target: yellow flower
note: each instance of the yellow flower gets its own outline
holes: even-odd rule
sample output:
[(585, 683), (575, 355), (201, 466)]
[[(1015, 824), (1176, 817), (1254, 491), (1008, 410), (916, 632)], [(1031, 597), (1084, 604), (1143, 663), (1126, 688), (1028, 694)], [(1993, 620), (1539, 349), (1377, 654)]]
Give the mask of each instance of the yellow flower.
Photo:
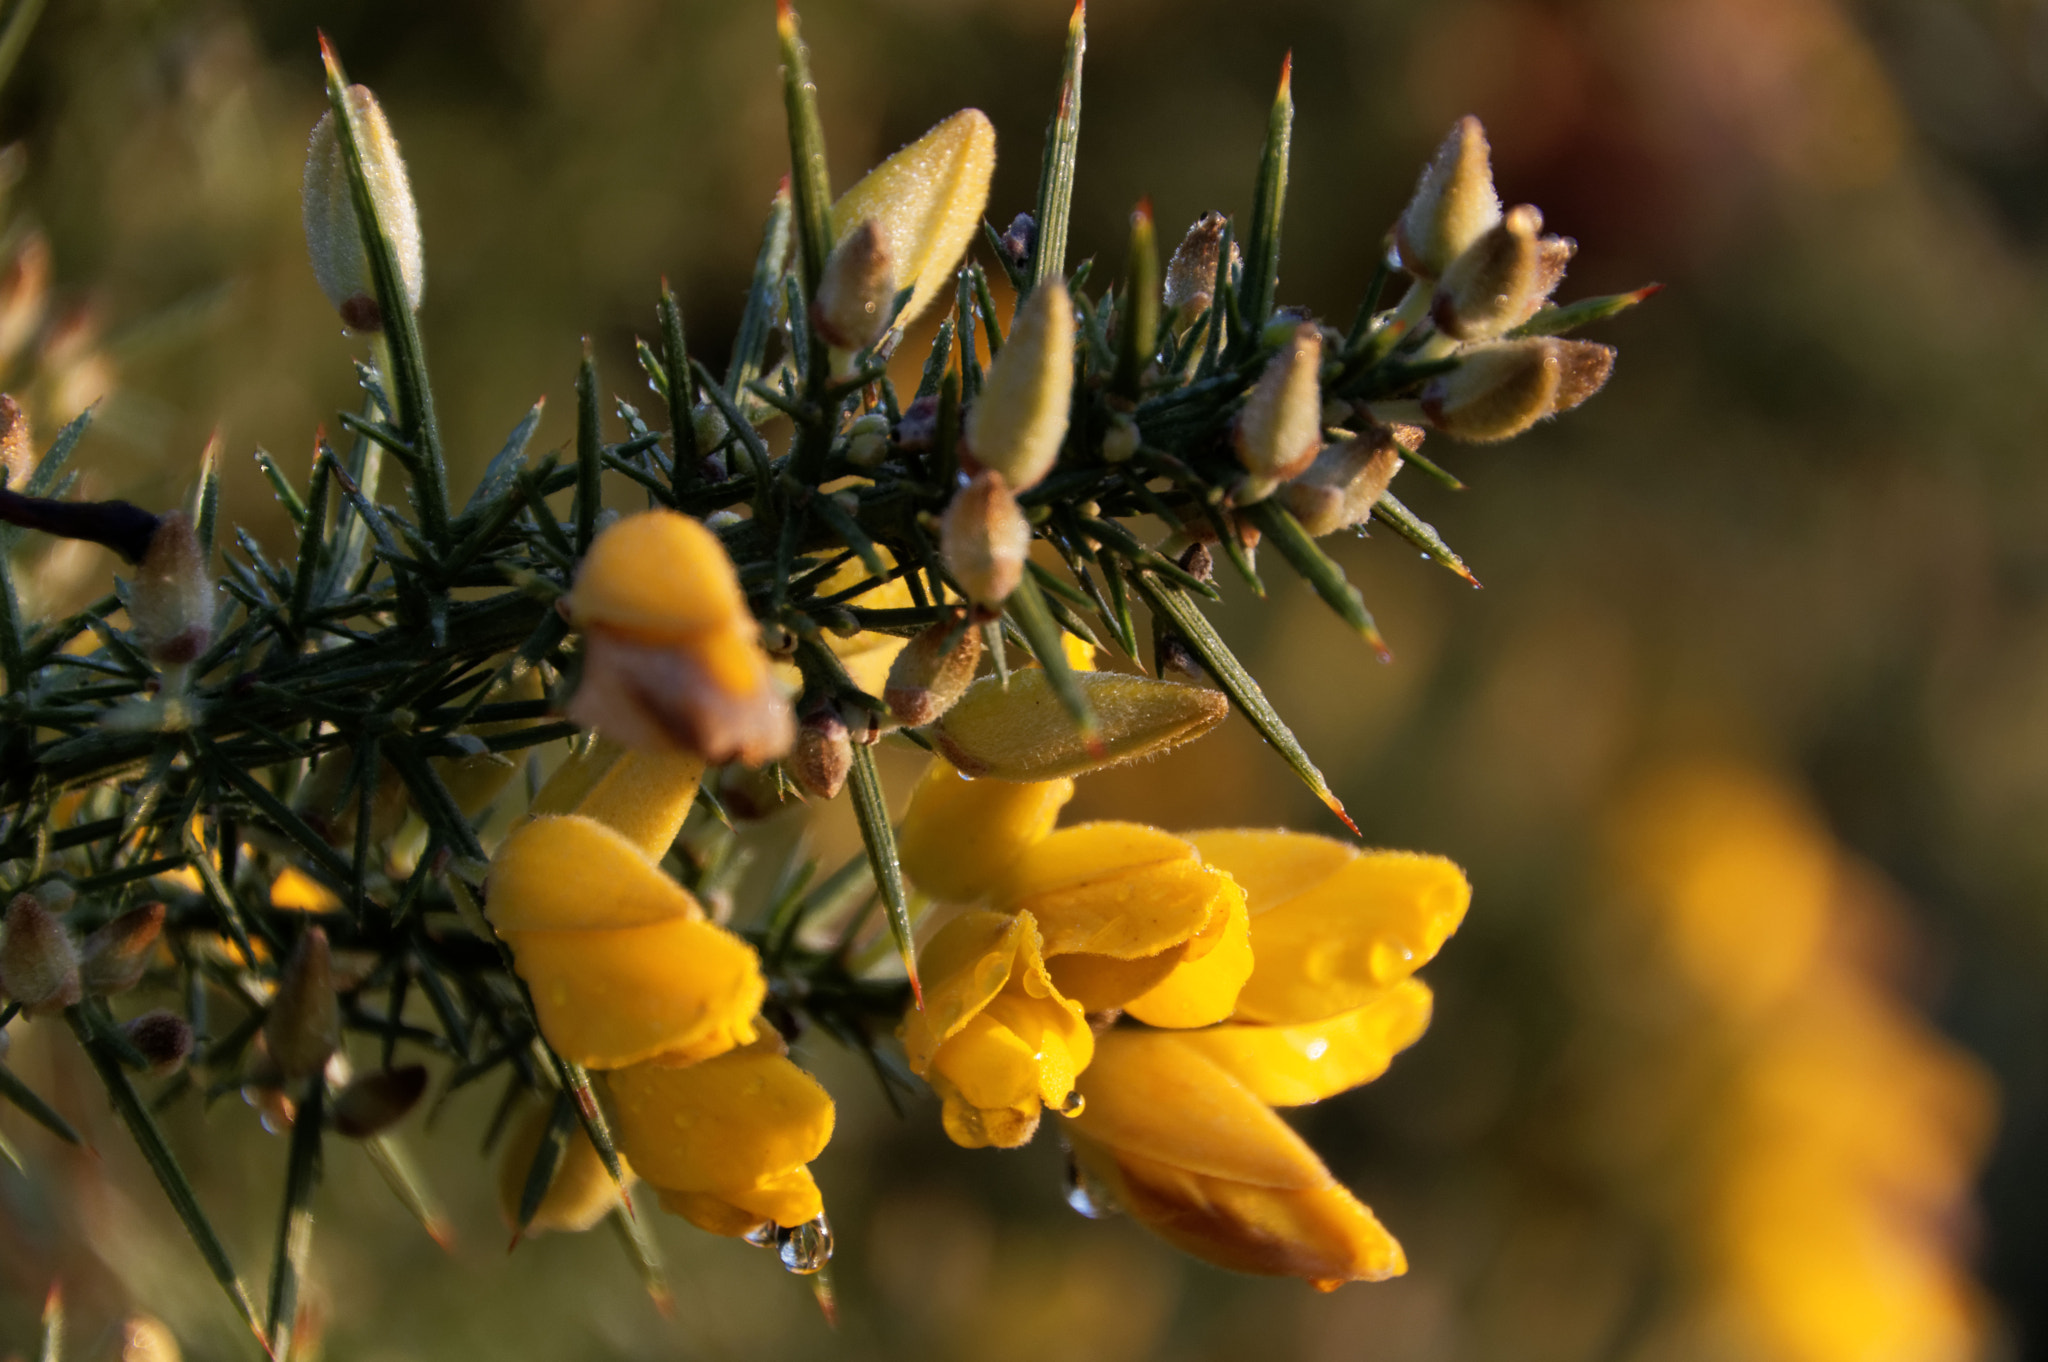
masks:
[(1187, 834), (1205, 861), (1231, 874), (1249, 898), (1251, 952), (1257, 963), (1237, 1002), (1237, 1020), (1280, 1025), (1321, 1021), (1366, 1005), (1426, 963), (1460, 924), (1470, 901), (1470, 885), (1458, 867), (1442, 857), (1406, 852), (1360, 851), (1332, 839), (1280, 830), (1213, 830)]
[(1080, 1087), (1086, 1105), (1066, 1126), (1082, 1186), (1093, 1197), (1105, 1197), (1177, 1247), (1224, 1268), (1259, 1274), (1301, 1277), (1325, 1291), (1352, 1280), (1384, 1280), (1407, 1270), (1403, 1250), (1366, 1207), (1335, 1179), (1317, 1156), (1263, 1101), (1180, 1033), (1118, 1029), (1103, 1036)]
[(486, 915), (513, 953), (516, 968), (531, 990), (541, 1030), (562, 1057), (594, 1069), (620, 1068), (661, 1054), (704, 1058), (749, 1042), (766, 988), (757, 957), (742, 939), (707, 921), (692, 896), (663, 873), (626, 837), (585, 816), (540, 817), (513, 831), (495, 856), (487, 886)]
[[(621, 1202), (621, 1187), (614, 1181), (579, 1122), (573, 1128), (553, 1178), (535, 1214), (521, 1232), (526, 1237), (549, 1231), (582, 1232), (592, 1227)], [(497, 1171), (500, 1212), (508, 1228), (518, 1230), (518, 1212), (532, 1164), (552, 1117), (551, 1103), (532, 1103), (505, 1145)], [(628, 1183), (632, 1178), (631, 1168), (624, 1169)]]
[(985, 208), (994, 166), (995, 136), (992, 124), (980, 110), (966, 109), (952, 115), (875, 167), (834, 205), (831, 213), (835, 238), (844, 240), (866, 221), (874, 222), (893, 272), (893, 291), (912, 286), (914, 293), (896, 320), (899, 327), (908, 326), (951, 282), (952, 272), (973, 239)]
[(759, 1041), (719, 1056), (679, 1067), (656, 1061), (619, 1069), (607, 1078), (617, 1118), (616, 1142), (665, 1207), (711, 1233), (742, 1236), (768, 1223), (788, 1229), (816, 1219), (823, 1211), (822, 1198), (807, 1165), (826, 1147), (834, 1126), (833, 1101), (817, 1081), (787, 1058), (780, 1036), (764, 1023)]
[(1181, 1027), (1206, 1025), (1229, 1017), (1254, 966), (1243, 892), (1229, 875), (1206, 864), (1192, 843), (1156, 829), (1135, 823), (1097, 822), (1060, 830), (1031, 845), (1011, 866), (993, 899), (994, 907), (1035, 918), (1053, 984), (1088, 1013), (1121, 1008), (1148, 1024)]
[[(892, 665), (910, 641), (900, 636), (865, 629), (846, 637), (826, 633), (823, 640), (844, 666), (850, 679), (862, 690), (878, 698), (883, 694)], [(871, 610), (904, 609), (915, 604), (906, 579), (900, 576), (846, 599), (845, 604)], [(867, 567), (857, 558), (850, 558), (817, 586), (815, 595), (830, 600), (870, 577)], [(801, 688), (801, 676), (794, 664), (777, 663), (775, 671), (793, 693)], [(894, 556), (884, 547), (877, 551), (889, 571), (897, 566)]]
[(694, 752), (715, 764), (734, 760), (755, 766), (786, 753), (795, 734), (789, 701), (773, 681), (732, 562), (714, 533), (689, 517), (661, 509), (626, 517), (605, 529), (593, 543), (563, 604), (571, 622), (585, 637), (582, 681), (568, 705), (568, 717), (630, 747)]
[(907, 1014), (902, 1033), (911, 1068), (928, 1080), (943, 1101), (943, 1122), (949, 1137), (964, 1147), (1018, 1147), (1034, 1134), (1042, 1107), (1064, 1108), (1077, 1076), (1093, 1055), (1095, 1041), (1079, 1005), (1062, 997), (1047, 974), (1037, 925), (1028, 912), (969, 911), (946, 924), (919, 953), (925, 1007)]
[(1285, 1026), (1231, 1023), (1186, 1032), (1186, 1042), (1271, 1106), (1291, 1106), (1315, 1102), (1372, 1081), (1384, 1073), (1395, 1055), (1419, 1039), (1429, 1024), (1433, 1000), (1429, 988), (1411, 978), (1380, 991), (1366, 1004), (1322, 1021)]
[(934, 758), (913, 793), (898, 834), (899, 859), (904, 872), (921, 890), (945, 902), (972, 903), (994, 888), (1024, 851), (1051, 833), (1061, 808), (1074, 796), (1072, 779), (1020, 783), (990, 778), (969, 780), (943, 758)]
[(540, 789), (528, 810), (531, 817), (574, 813), (603, 824), (635, 845), (650, 861), (659, 862), (674, 842), (694, 802), (705, 767), (703, 759), (691, 753), (635, 751), (600, 736), (563, 763)]

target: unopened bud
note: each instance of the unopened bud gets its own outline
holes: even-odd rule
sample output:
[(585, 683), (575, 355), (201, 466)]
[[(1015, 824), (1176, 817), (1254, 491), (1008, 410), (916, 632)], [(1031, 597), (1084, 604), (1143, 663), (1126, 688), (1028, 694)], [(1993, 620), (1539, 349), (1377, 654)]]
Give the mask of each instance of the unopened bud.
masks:
[(1022, 271), (1030, 264), (1037, 239), (1037, 222), (1030, 212), (1019, 212), (998, 239), (997, 245), (1005, 259), (1014, 270)]
[(1032, 537), (1031, 527), (1001, 474), (986, 468), (956, 493), (941, 518), (941, 555), (955, 582), (974, 604), (993, 608), (1001, 605), (1020, 582)]
[[(333, 112), (330, 108), (315, 125), (310, 140), (303, 187), (303, 224), (316, 279), (347, 325), (358, 331), (379, 331), (383, 324)], [(394, 250), (408, 309), (418, 310), (423, 289), (424, 263), (418, 215), (404, 163), (391, 128), (374, 94), (362, 85), (353, 85), (346, 92), (364, 175), (379, 221)]]
[(1019, 782), (1051, 781), (1158, 754), (1207, 732), (1226, 718), (1230, 703), (1221, 692), (1115, 672), (1081, 672), (1074, 675), (1099, 722), (1093, 740), (1079, 732), (1046, 671), (1035, 668), (1012, 674), (1006, 688), (998, 678), (985, 678), (969, 687), (965, 695), (930, 731), (940, 752), (964, 775)]
[(160, 1321), (148, 1315), (135, 1315), (122, 1324), (117, 1362), (182, 1362), (181, 1351), (171, 1331)]
[(425, 1065), (413, 1064), (371, 1072), (354, 1079), (336, 1096), (331, 1113), (334, 1128), (347, 1138), (364, 1139), (377, 1135), (398, 1122), (416, 1106), (427, 1087), (428, 1075)]
[(1248, 475), (1234, 497), (1239, 505), (1249, 504), (1266, 498), (1278, 484), (1307, 468), (1321, 446), (1321, 333), (1312, 323), (1297, 323), (1287, 341), (1269, 361), (1238, 416), (1233, 434), (1234, 451)]
[(884, 333), (890, 321), (890, 306), (896, 291), (893, 262), (877, 223), (871, 218), (863, 220), (838, 242), (827, 259), (810, 312), (815, 330), (829, 345), (848, 354), (869, 349)]
[(36, 1016), (59, 1011), (78, 1002), (83, 994), (77, 949), (64, 924), (31, 894), (19, 894), (11, 901), (6, 916), (6, 936), (0, 943), (0, 989), (29, 1016)]
[[(1382, 428), (1324, 448), (1308, 470), (1285, 486), (1281, 494), (1287, 508), (1311, 535), (1320, 536), (1365, 523), (1402, 465), (1401, 448), (1393, 431)], [(1418, 428), (1404, 427), (1419, 437)]]
[(81, 948), (81, 981), (85, 993), (104, 996), (126, 992), (139, 982), (162, 930), (166, 909), (162, 903), (150, 903), (117, 916), (87, 936)]
[(195, 660), (211, 641), (215, 590), (190, 520), (184, 511), (171, 511), (160, 517), (129, 590), (127, 604), (136, 642), (152, 662), (165, 669), (181, 667)]
[(980, 393), (966, 416), (965, 433), (968, 452), (975, 464), (1000, 473), (1013, 491), (1022, 492), (1042, 480), (1055, 464), (1068, 427), (1074, 375), (1074, 310), (1064, 283), (1051, 278), (1034, 289), (1017, 310), (1003, 349), (987, 370)]
[(1561, 369), (1558, 388), (1550, 414), (1558, 414), (1575, 408), (1603, 388), (1611, 375), (1617, 352), (1612, 347), (1584, 340), (1550, 338), (1550, 344), (1558, 355)]
[(1480, 343), (1461, 351), (1458, 368), (1430, 380), (1423, 388), (1419, 408), (1430, 424), (1457, 439), (1478, 442), (1502, 441), (1526, 430), (1538, 420), (1581, 402), (1604, 384), (1612, 366), (1613, 350), (1593, 343), (1536, 336), (1514, 341)]
[(972, 682), (982, 654), (981, 635), (962, 614), (949, 619), (942, 619), (912, 639), (892, 662), (883, 697), (896, 721), (906, 727), (921, 727), (936, 721), (958, 701)]
[(813, 711), (800, 722), (795, 742), (787, 762), (791, 776), (802, 790), (815, 797), (830, 800), (844, 787), (852, 766), (852, 742), (847, 725), (835, 709), (826, 706)]
[(1142, 442), (1142, 433), (1136, 421), (1126, 413), (1114, 413), (1102, 438), (1101, 450), (1103, 459), (1111, 464), (1125, 462), (1134, 457)]
[(848, 461), (858, 467), (871, 469), (879, 465), (888, 453), (890, 428), (888, 418), (880, 413), (870, 413), (856, 419), (848, 429), (846, 456)]
[(873, 220), (880, 233), (881, 243), (893, 265), (893, 289), (914, 288), (897, 321), (905, 327), (950, 285), (953, 272), (979, 229), (994, 167), (995, 132), (987, 116), (978, 110), (965, 109), (949, 117), (874, 168), (832, 207), (834, 234), (843, 238), (865, 220)]
[(266, 1017), (263, 1031), (270, 1057), (283, 1081), (290, 1082), (319, 1073), (340, 1044), (339, 1002), (333, 985), (331, 950), (324, 930), (315, 926), (303, 933), (284, 967)]
[(1394, 239), (1397, 262), (1414, 275), (1436, 280), (1463, 252), (1502, 219), (1489, 162), (1489, 148), (1484, 129), (1477, 118), (1467, 115), (1455, 125), (1424, 170), (1413, 196), (1394, 228)]
[(158, 1009), (137, 1016), (122, 1027), (123, 1035), (143, 1057), (153, 1078), (167, 1076), (181, 1067), (193, 1052), (195, 1040), (192, 1028), (186, 1020), (169, 1011)]
[(721, 409), (711, 402), (700, 402), (691, 409), (691, 420), (697, 448), (708, 453), (723, 444), (729, 436), (730, 427)]
[(1436, 289), (1431, 314), (1439, 330), (1455, 339), (1469, 341), (1497, 338), (1530, 319), (1559, 284), (1576, 245), (1566, 238), (1539, 235), (1543, 218), (1535, 207), (1523, 204), (1508, 211), (1500, 221), (1449, 265)]
[[(1164, 301), (1177, 330), (1186, 328), (1212, 305), (1223, 236), (1228, 220), (1221, 212), (1211, 211), (1192, 225), (1170, 260), (1164, 283)], [(1229, 265), (1234, 267), (1241, 261), (1241, 253), (1233, 240)]]
[(32, 442), (32, 424), (27, 413), (10, 394), (0, 393), (0, 471), (7, 487), (20, 491), (32, 472), (35, 460)]

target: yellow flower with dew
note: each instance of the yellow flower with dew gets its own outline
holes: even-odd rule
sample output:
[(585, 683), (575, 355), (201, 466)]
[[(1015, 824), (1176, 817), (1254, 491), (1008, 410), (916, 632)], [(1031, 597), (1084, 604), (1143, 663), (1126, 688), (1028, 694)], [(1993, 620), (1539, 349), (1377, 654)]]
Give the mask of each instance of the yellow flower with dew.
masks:
[(1419, 980), (1410, 979), (1383, 989), (1366, 1004), (1319, 1021), (1279, 1026), (1231, 1022), (1184, 1033), (1188, 1044), (1234, 1077), (1257, 1097), (1273, 1106), (1293, 1106), (1316, 1102), (1370, 1082), (1385, 1073), (1395, 1055), (1421, 1038), (1431, 1018), (1434, 997)]
[(1042, 1108), (1066, 1109), (1077, 1077), (1093, 1056), (1095, 1040), (1080, 1006), (1060, 995), (1047, 971), (1037, 924), (1028, 912), (1005, 913), (977, 910), (961, 914), (939, 930), (919, 954), (925, 1005), (908, 1013), (901, 1031), (912, 1070), (927, 1078), (943, 1102), (942, 1120), (949, 1137), (964, 1147), (1018, 1147), (1035, 1133)]
[(1300, 1277), (1326, 1291), (1351, 1280), (1380, 1281), (1406, 1271), (1405, 1255), (1397, 1242), (1266, 1103), (1196, 1046), (1194, 1033), (1117, 1029), (1099, 1038), (1095, 1060), (1081, 1079), (1082, 1108), (1065, 1126), (1076, 1164), (1076, 1207), (1097, 1215), (1119, 1208), (1184, 1251), (1222, 1267), (1249, 1273)]
[(586, 816), (539, 817), (512, 832), (495, 856), (486, 888), (486, 916), (514, 955), (515, 967), (530, 989), (542, 1033), (563, 1057), (592, 1069), (614, 1069), (662, 1055), (704, 1058), (750, 1042), (766, 986), (755, 951), (744, 940), (707, 921), (695, 898), (656, 867), (633, 841)]
[(896, 323), (906, 327), (951, 285), (953, 271), (977, 232), (987, 200), (995, 159), (995, 130), (985, 113), (969, 108), (955, 113), (880, 163), (841, 197), (831, 210), (835, 240), (844, 241), (864, 223), (872, 220), (893, 273), (893, 291), (914, 290)]
[(968, 780), (945, 758), (934, 758), (913, 792), (898, 834), (899, 860), (906, 875), (923, 891), (944, 902), (970, 903), (990, 892), (1025, 851), (1052, 832), (1061, 808), (1074, 796), (1072, 779), (1024, 782), (987, 778)]
[(807, 1166), (828, 1144), (836, 1117), (832, 1101), (820, 1084), (789, 1059), (780, 1036), (763, 1022), (759, 1040), (725, 1054), (680, 1066), (658, 1060), (617, 1070), (607, 1077), (615, 1114), (617, 1145), (666, 1208), (713, 1234), (747, 1236), (768, 1224), (787, 1230), (816, 1221), (823, 1215), (822, 1196)]
[[(506, 1142), (500, 1157), (497, 1187), (501, 1214), (507, 1227), (526, 1237), (550, 1231), (579, 1233), (591, 1228), (622, 1203), (622, 1186), (615, 1182), (579, 1122), (573, 1125), (554, 1175), (532, 1218), (521, 1228), (518, 1214), (534, 1159), (549, 1128), (553, 1115), (551, 1103), (531, 1101)], [(628, 1185), (634, 1176), (630, 1167), (622, 1167)]]
[(562, 608), (585, 642), (582, 678), (566, 709), (570, 718), (629, 747), (693, 752), (715, 764), (734, 760), (755, 766), (785, 754), (794, 738), (794, 719), (788, 700), (775, 683), (731, 560), (715, 534), (697, 521), (672, 511), (653, 510), (622, 518), (596, 536)]

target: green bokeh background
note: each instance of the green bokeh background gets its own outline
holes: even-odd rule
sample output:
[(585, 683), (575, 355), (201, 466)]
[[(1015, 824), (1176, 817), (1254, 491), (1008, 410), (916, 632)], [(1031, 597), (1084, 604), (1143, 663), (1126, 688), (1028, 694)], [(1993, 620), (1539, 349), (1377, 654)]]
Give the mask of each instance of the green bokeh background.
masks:
[[(2004, 1108), (1967, 1251), (1998, 1298), (2000, 1355), (2048, 1356), (2048, 984), (2048, 346), (2041, 283), (2048, 210), (2048, 7), (2039, 0), (1098, 0), (1091, 23), (1073, 254), (1120, 261), (1125, 213), (1147, 194), (1167, 235), (1208, 208), (1243, 211), (1280, 57), (1292, 48), (1298, 113), (1281, 296), (1346, 324), (1419, 163), (1457, 114), (1477, 112), (1492, 131), (1501, 190), (1582, 243), (1566, 297), (1663, 281), (1666, 292), (1601, 334), (1623, 350), (1610, 388), (1588, 407), (1503, 449), (1430, 447), (1472, 485), (1455, 494), (1410, 474), (1400, 490), (1486, 581), (1477, 594), (1385, 535), (1338, 546), (1396, 654), (1382, 667), (1281, 570), (1264, 604), (1229, 582), (1223, 620), (1373, 842), (1452, 854), (1479, 887), (1472, 919), (1427, 976), (1440, 993), (1435, 1027), (1383, 1082), (1309, 1113), (1304, 1130), (1408, 1245), (1411, 1276), (1322, 1298), (1295, 1283), (1238, 1280), (1174, 1256), (1126, 1223), (1087, 1224), (1060, 1205), (1058, 1149), (970, 1154), (947, 1146), (928, 1107), (894, 1118), (862, 1066), (820, 1041), (805, 1049), (841, 1102), (841, 1131), (818, 1168), (840, 1235), (841, 1330), (828, 1334), (802, 1288), (753, 1251), (663, 1222), (678, 1296), (673, 1320), (655, 1313), (606, 1235), (539, 1240), (506, 1259), (475, 1144), (489, 1103), (455, 1102), (423, 1145), (462, 1235), (452, 1258), (423, 1238), (348, 1149), (334, 1152), (317, 1255), (331, 1356), (1188, 1358), (1589, 1359), (1610, 1356), (1632, 1231), (1557, 1148), (1561, 1047), (1578, 1014), (1571, 958), (1597, 829), (1638, 772), (1673, 754), (1732, 754), (1811, 794), (1842, 841), (1901, 888), (1916, 932), (1910, 977), (1932, 1018), (1997, 1072)], [(60, 296), (98, 319), (120, 384), (81, 456), (99, 493), (161, 504), (185, 494), (209, 430), (225, 436), (228, 510), (270, 543), (283, 523), (247, 453), (262, 445), (297, 469), (318, 424), (352, 402), (351, 346), (305, 268), (296, 212), (304, 137), (321, 107), (314, 27), (382, 97), (409, 159), (430, 262), (422, 322), (458, 487), (540, 392), (551, 396), (542, 447), (568, 441), (579, 337), (593, 339), (609, 389), (649, 406), (629, 353), (664, 273), (683, 294), (693, 345), (715, 362), (737, 316), (762, 212), (786, 163), (769, 4), (614, 0), (353, 4), (282, 0), (59, 0), (0, 102), (0, 135), (28, 148), (23, 204), (54, 241)], [(1001, 137), (991, 219), (1028, 207), (1067, 14), (1059, 0), (813, 0), (804, 9), (838, 185), (959, 106), (986, 109)], [(113, 1124), (83, 1086), (59, 1094), (91, 1126), (102, 1157), (67, 1156), (29, 1132), (43, 1181), (0, 1170), (0, 1350), (30, 1351), (34, 1310), (53, 1274), (68, 1282), (81, 1357), (132, 1307), (165, 1317), (197, 1357), (250, 1355)], [(1086, 783), (1075, 810), (1190, 826), (1252, 822), (1332, 830), (1322, 811), (1236, 721), (1195, 749)], [(260, 1277), (284, 1151), (232, 1097), (177, 1124), (240, 1259)]]

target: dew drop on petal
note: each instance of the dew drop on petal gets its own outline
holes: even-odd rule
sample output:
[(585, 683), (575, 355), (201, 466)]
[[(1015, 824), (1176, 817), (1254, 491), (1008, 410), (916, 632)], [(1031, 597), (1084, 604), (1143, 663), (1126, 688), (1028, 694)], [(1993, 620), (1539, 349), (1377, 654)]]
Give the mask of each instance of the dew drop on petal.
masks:
[(742, 1236), (745, 1242), (757, 1247), (767, 1248), (775, 1245), (778, 1235), (778, 1227), (771, 1221), (764, 1221), (745, 1232)]
[(821, 1214), (814, 1219), (797, 1226), (778, 1230), (776, 1236), (778, 1255), (785, 1270), (798, 1275), (812, 1275), (823, 1269), (831, 1259), (834, 1247), (832, 1230), (825, 1215)]
[(1087, 1218), (1097, 1220), (1110, 1218), (1121, 1211), (1109, 1189), (1070, 1157), (1066, 1169), (1066, 1202), (1073, 1210)]
[(1308, 1043), (1305, 1049), (1306, 1057), (1312, 1061), (1321, 1059), (1328, 1049), (1329, 1041), (1324, 1038), (1317, 1038)]

